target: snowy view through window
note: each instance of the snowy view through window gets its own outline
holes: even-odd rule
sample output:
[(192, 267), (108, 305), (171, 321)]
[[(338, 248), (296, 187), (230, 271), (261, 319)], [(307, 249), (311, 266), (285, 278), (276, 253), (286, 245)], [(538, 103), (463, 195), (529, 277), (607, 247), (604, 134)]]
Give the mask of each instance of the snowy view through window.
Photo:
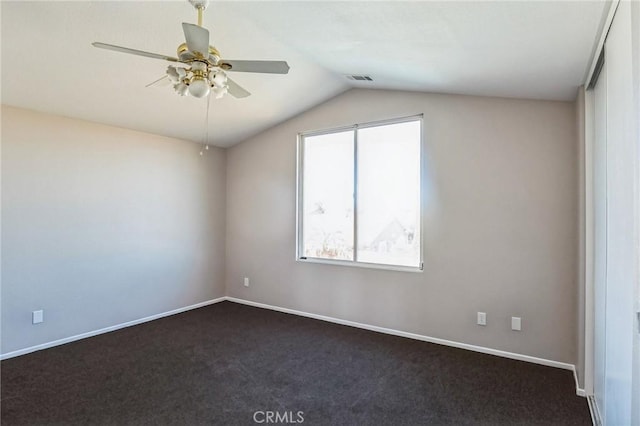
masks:
[[(410, 121), (304, 137), (303, 142), (302, 211), (302, 238), (301, 253), (303, 257), (330, 259), (378, 264), (420, 267), (420, 160), (421, 120)], [(354, 183), (354, 167), (358, 172)], [(354, 240), (357, 244), (354, 250)]]

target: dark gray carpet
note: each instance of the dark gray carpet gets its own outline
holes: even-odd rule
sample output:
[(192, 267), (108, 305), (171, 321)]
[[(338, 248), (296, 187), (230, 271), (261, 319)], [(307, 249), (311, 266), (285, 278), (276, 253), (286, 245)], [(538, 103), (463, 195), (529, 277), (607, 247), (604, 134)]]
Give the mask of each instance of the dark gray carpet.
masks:
[[(255, 411), (275, 411), (299, 422), (298, 411), (303, 411), (304, 425), (401, 425), (528, 424), (591, 425), (586, 399), (576, 396), (572, 372), (328, 323), (227, 302), (214, 305), (1, 362), (1, 420), (3, 426), (49, 424), (168, 424), (185, 425), (208, 424), (252, 424)], [(263, 414), (258, 414), (256, 420), (267, 420)]]

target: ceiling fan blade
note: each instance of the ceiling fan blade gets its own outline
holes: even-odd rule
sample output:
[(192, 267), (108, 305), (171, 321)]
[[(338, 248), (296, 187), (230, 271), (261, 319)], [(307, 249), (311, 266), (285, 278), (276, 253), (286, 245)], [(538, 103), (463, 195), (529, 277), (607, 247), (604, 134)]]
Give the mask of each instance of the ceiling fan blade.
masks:
[(187, 46), (190, 52), (200, 54), (206, 58), (209, 56), (209, 32), (207, 29), (200, 26), (188, 23), (182, 23), (183, 29)]
[(167, 75), (165, 75), (148, 84), (144, 87), (160, 87), (169, 86), (171, 83)]
[(249, 60), (227, 60), (225, 59), (218, 65), (223, 69), (227, 71), (244, 72), (266, 73), (283, 74), (287, 74), (290, 68), (286, 61), (271, 61)]
[(179, 62), (177, 58), (164, 55), (147, 52), (114, 45), (97, 42), (91, 43), (95, 47), (114, 51), (124, 53), (147, 57), (157, 59), (165, 60), (173, 62)]
[(234, 81), (231, 79), (227, 77), (227, 79), (228, 93), (235, 97), (236, 98), (243, 98), (247, 97), (251, 95), (252, 94), (239, 85)]

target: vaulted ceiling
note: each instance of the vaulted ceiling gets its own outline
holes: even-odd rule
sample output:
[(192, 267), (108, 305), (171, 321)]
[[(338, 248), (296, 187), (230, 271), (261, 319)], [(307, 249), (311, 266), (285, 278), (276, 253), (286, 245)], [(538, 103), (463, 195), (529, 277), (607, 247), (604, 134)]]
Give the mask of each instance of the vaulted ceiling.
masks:
[[(229, 97), (211, 101), (209, 144), (229, 147), (353, 87), (406, 90), (554, 100), (574, 100), (577, 87), (583, 83), (605, 7), (605, 1), (415, 2), (302, 2), (222, 2), (212, 1), (205, 13), (203, 25), (210, 30), (212, 42), (227, 59), (286, 59), (291, 67), (289, 75), (233, 73), (232, 78), (253, 94), (247, 99)], [(5, 1), (1, 2), (2, 70), (2, 103), (10, 105), (200, 142), (204, 139), (206, 100), (177, 96), (170, 87), (144, 87), (165, 73), (167, 62), (93, 48), (90, 42), (99, 41), (174, 56), (176, 47), (184, 41), (181, 22), (196, 22), (196, 12), (186, 0), (157, 2), (139, 1), (107, 1), (49, 2)], [(373, 81), (359, 82), (346, 79), (345, 74), (369, 75)]]

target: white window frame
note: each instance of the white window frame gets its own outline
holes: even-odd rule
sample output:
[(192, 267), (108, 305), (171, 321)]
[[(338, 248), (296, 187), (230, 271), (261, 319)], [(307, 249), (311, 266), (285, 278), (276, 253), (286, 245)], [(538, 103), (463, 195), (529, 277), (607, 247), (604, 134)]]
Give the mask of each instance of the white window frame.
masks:
[[(424, 184), (425, 180), (424, 175), (425, 171), (424, 126), (423, 113), (411, 116), (368, 122), (320, 130), (308, 131), (298, 133), (297, 138), (296, 197), (296, 261), (306, 263), (313, 263), (381, 269), (408, 272), (422, 272), (424, 268), (424, 197), (425, 191)], [(357, 260), (357, 193), (358, 183), (357, 179), (358, 169), (357, 153), (358, 147), (358, 130), (366, 128), (404, 123), (418, 121), (420, 126), (420, 248), (419, 267), (409, 266), (362, 262)], [(322, 135), (343, 132), (349, 130), (354, 130), (354, 216), (353, 227), (354, 260), (342, 260), (322, 258), (303, 257), (303, 197), (304, 141), (305, 137)]]

